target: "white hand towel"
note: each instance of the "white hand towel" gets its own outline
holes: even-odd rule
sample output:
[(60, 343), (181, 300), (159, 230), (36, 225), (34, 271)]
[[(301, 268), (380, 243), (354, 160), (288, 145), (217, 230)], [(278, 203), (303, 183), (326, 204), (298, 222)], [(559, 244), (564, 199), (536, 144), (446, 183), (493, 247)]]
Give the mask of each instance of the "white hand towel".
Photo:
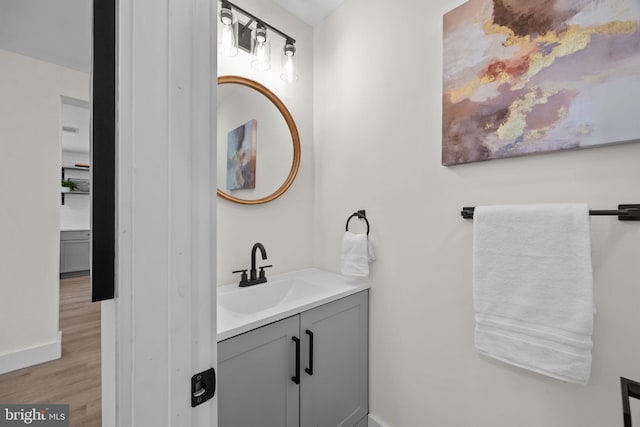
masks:
[(371, 245), (366, 234), (355, 234), (348, 231), (344, 235), (342, 243), (341, 263), (342, 263), (341, 271), (343, 275), (361, 277), (365, 277), (369, 275), (369, 263), (373, 262), (376, 258)]
[(480, 353), (513, 365), (568, 382), (586, 384), (590, 376), (594, 303), (593, 299), (590, 224), (588, 206), (581, 204), (555, 204), (551, 205), (534, 205), (479, 207), (474, 210), (473, 285), (476, 324), (475, 333), (475, 346)]

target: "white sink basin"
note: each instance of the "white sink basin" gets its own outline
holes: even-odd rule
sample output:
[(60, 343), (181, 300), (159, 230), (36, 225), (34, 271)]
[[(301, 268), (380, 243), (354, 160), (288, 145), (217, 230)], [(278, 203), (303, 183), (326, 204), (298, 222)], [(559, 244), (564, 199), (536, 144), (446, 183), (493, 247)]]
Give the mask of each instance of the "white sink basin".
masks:
[(267, 324), (369, 288), (369, 283), (316, 269), (307, 269), (300, 271), (276, 275), (268, 279), (267, 283), (241, 288), (236, 284), (226, 285), (218, 288), (217, 298), (218, 312), (217, 326), (218, 332), (218, 341), (223, 340)]
[(270, 280), (266, 283), (244, 288), (238, 287), (236, 291), (219, 294), (218, 299), (218, 305), (231, 312), (239, 314), (256, 314), (262, 311), (270, 309), (286, 303), (291, 303), (325, 291), (323, 288), (305, 281), (298, 278), (280, 278), (282, 279)]

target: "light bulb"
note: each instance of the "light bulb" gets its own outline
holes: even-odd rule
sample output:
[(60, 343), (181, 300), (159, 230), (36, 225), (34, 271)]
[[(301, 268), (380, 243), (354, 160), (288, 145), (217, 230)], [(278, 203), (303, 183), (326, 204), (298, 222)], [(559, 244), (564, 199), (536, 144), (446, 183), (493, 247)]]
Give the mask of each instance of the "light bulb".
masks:
[(282, 71), (280, 76), (282, 80), (290, 83), (295, 81), (298, 77), (296, 66), (296, 62), (295, 55), (296, 50), (292, 40), (287, 40), (283, 49), (282, 62)]
[(270, 39), (265, 26), (261, 23), (258, 24), (254, 34), (252, 54), (253, 58), (250, 65), (254, 68), (262, 71), (270, 69), (271, 66), (270, 61)]
[(221, 7), (220, 16), (219, 34), (218, 35), (220, 53), (225, 56), (229, 57), (237, 55), (238, 51), (237, 34), (238, 30), (237, 19), (232, 10), (230, 5), (226, 2), (223, 2)]

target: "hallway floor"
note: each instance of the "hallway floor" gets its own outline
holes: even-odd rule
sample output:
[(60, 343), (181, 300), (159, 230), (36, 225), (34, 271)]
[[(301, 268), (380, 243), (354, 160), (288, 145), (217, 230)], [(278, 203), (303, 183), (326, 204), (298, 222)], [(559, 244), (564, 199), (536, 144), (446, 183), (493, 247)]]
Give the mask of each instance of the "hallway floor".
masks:
[(12, 372), (0, 376), (0, 402), (14, 404), (70, 404), (70, 427), (101, 427), (101, 388), (100, 303), (91, 304), (91, 289), (89, 276), (84, 276), (60, 280), (60, 327), (62, 331), (62, 358), (57, 360)]

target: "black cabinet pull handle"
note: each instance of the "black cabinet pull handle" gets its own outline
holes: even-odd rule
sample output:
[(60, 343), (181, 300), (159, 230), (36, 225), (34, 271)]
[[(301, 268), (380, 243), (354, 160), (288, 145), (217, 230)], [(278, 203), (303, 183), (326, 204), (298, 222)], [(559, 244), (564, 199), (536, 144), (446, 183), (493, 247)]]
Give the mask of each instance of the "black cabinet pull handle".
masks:
[(292, 381), (297, 385), (301, 384), (300, 383), (300, 339), (296, 337), (292, 337), (292, 339), (295, 343), (295, 376), (292, 377)]
[(314, 340), (314, 336), (313, 332), (307, 329), (305, 332), (309, 337), (309, 367), (305, 369), (305, 371), (309, 376), (313, 375), (313, 352)]

